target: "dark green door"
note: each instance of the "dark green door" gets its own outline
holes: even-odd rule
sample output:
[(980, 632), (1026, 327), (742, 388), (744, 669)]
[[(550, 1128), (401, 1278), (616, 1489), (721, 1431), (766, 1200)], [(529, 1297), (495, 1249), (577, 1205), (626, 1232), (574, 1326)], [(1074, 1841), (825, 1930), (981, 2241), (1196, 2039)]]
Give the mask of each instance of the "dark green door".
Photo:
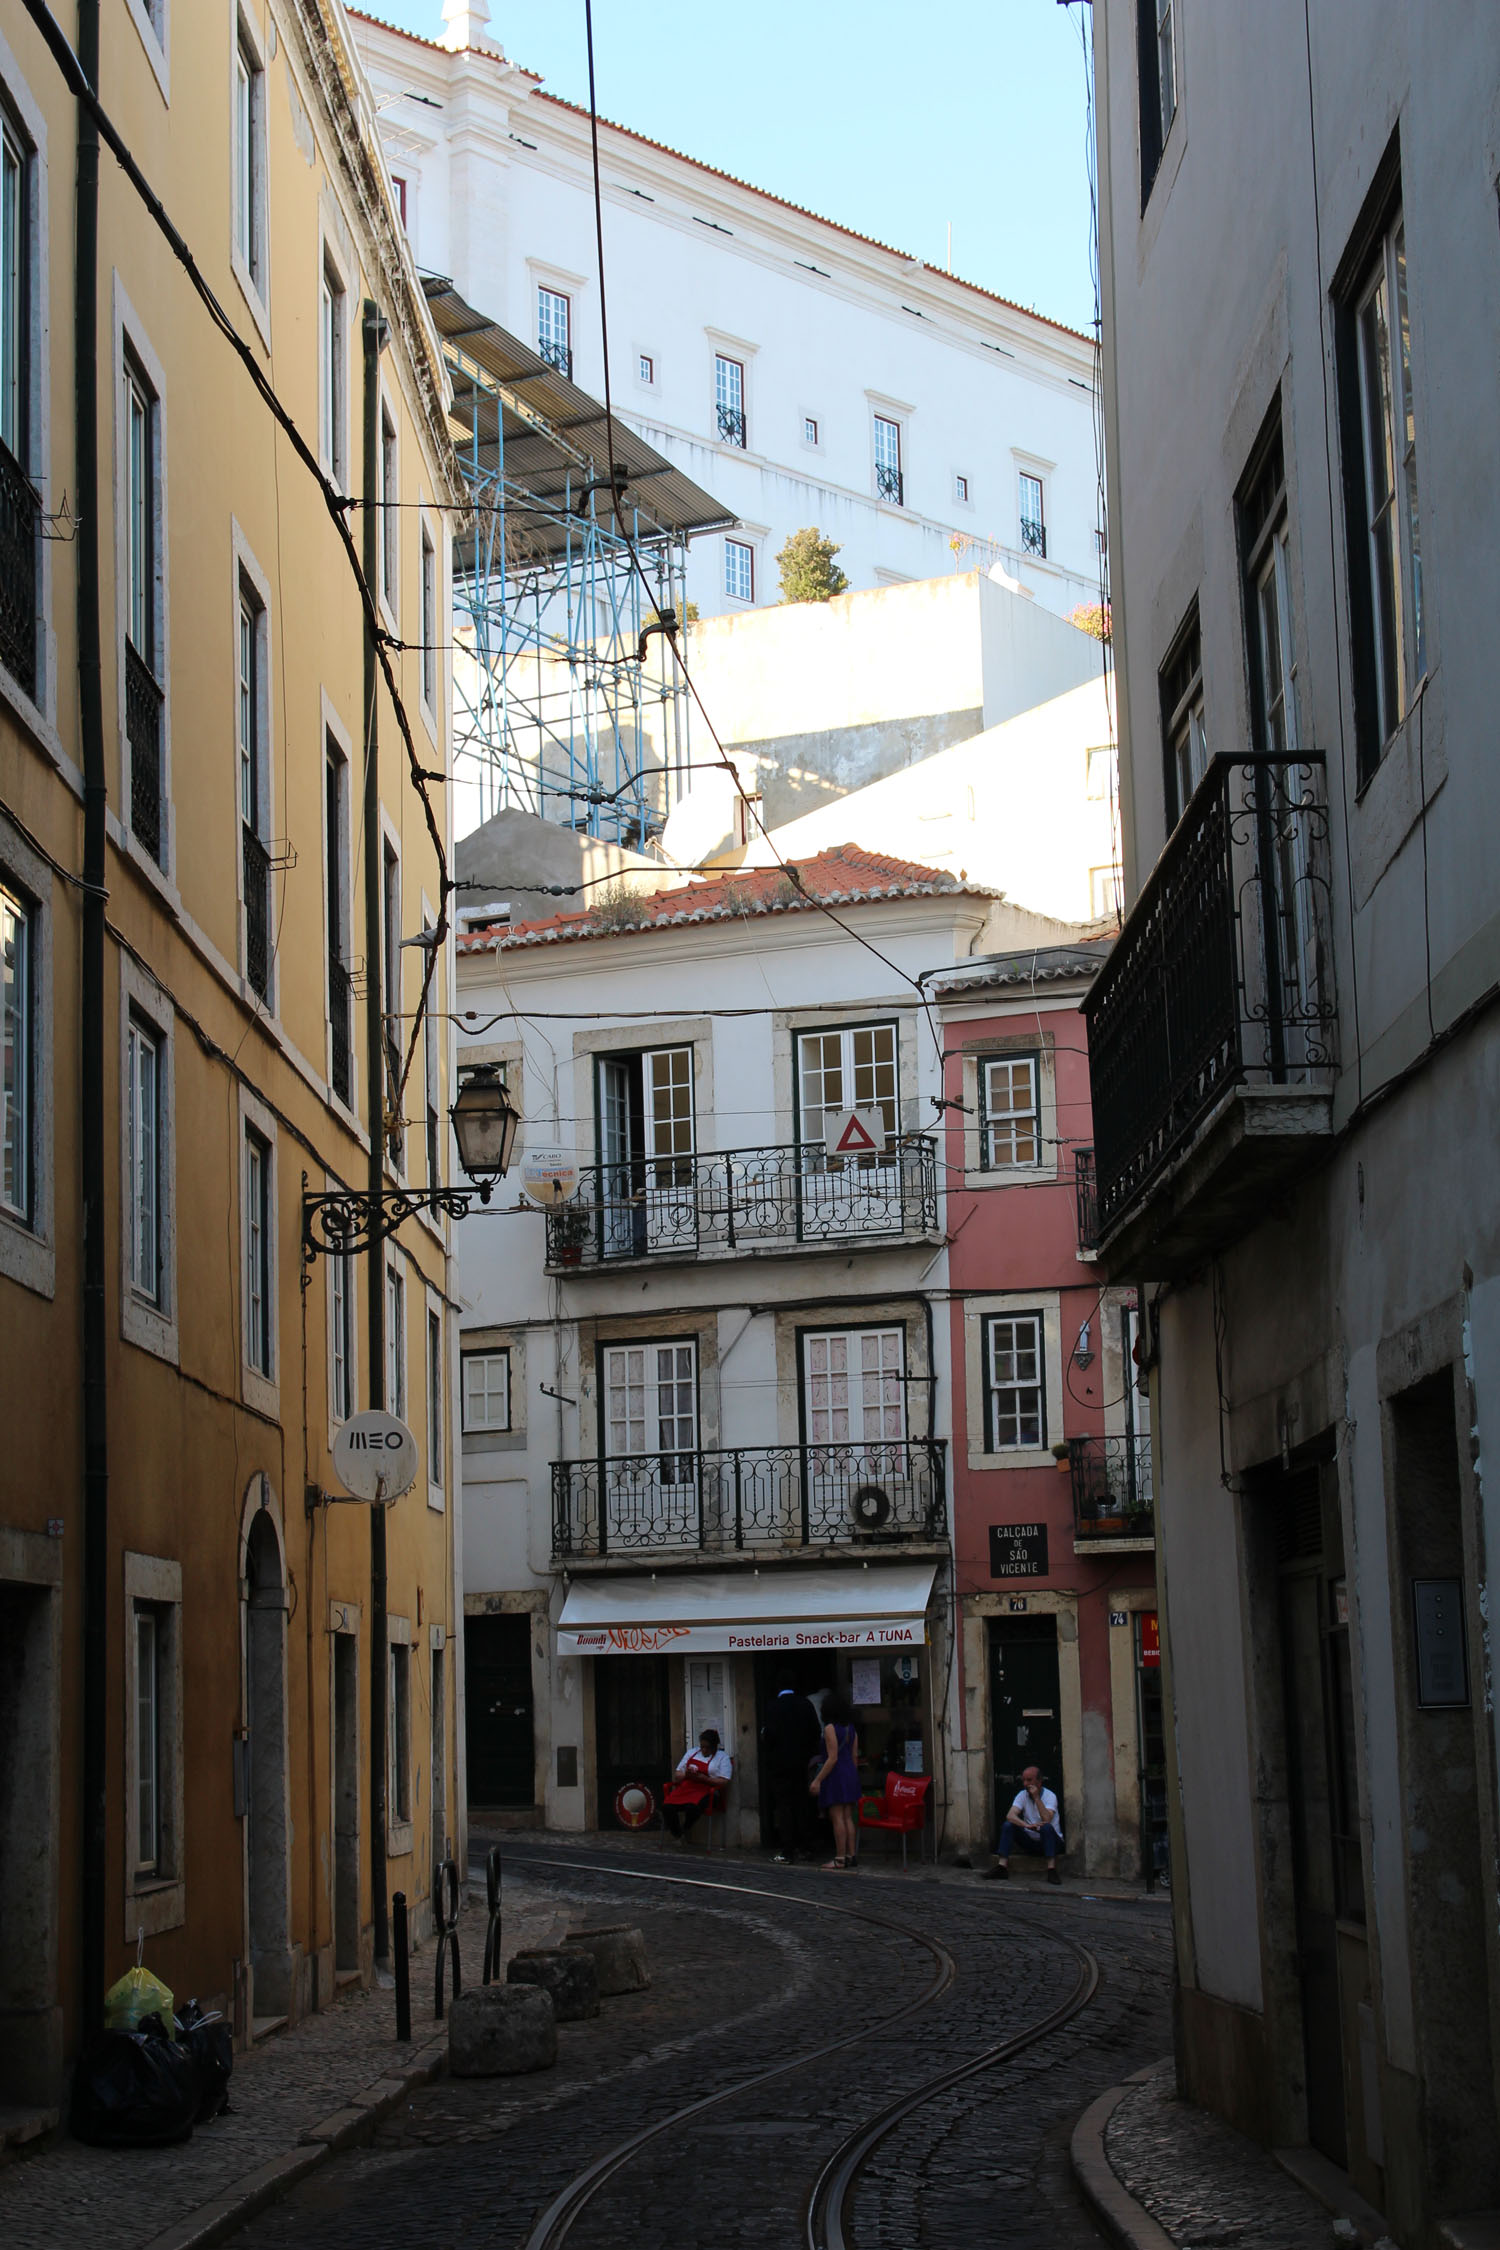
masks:
[(1340, 2168), (1348, 2162), (1343, 2075), (1342, 2016), (1337, 1939), (1335, 1810), (1320, 1607), (1326, 1588), (1315, 1566), (1282, 1573), (1281, 1593), (1289, 1788), (1293, 1838), (1293, 1880), (1305, 2050), (1309, 2140)]
[(531, 1619), (525, 1614), (466, 1617), (465, 1622), (465, 1665), (468, 1799), (471, 1807), (531, 1807), (535, 1800)]
[(1060, 1806), (1064, 1798), (1056, 1621), (1053, 1616), (1011, 1615), (990, 1620), (991, 1749), (995, 1791), (994, 1832), (996, 1838), (1027, 1766), (1039, 1766), (1044, 1784), (1056, 1793)]
[(650, 1788), (658, 1806), (676, 1760), (671, 1747), (668, 1658), (644, 1655), (594, 1658), (596, 1761), (599, 1827), (623, 1826), (615, 1814), (615, 1795), (628, 1783), (641, 1783)]

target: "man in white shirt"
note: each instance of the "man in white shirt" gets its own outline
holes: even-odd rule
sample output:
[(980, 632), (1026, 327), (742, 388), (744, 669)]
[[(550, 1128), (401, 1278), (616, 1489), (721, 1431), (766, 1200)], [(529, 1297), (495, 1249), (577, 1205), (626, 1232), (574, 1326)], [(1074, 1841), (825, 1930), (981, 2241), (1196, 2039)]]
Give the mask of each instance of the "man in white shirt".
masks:
[(1039, 1768), (1031, 1766), (1022, 1771), (1022, 1789), (1016, 1794), (1001, 1830), (994, 1867), (985, 1871), (985, 1879), (1009, 1879), (1009, 1856), (1014, 1847), (1033, 1853), (1042, 1852), (1047, 1860), (1047, 1882), (1057, 1884), (1061, 1881), (1056, 1861), (1063, 1848), (1058, 1799), (1054, 1792), (1043, 1786)]
[(696, 1748), (690, 1745), (675, 1769), (674, 1781), (663, 1796), (663, 1821), (675, 1837), (685, 1838), (695, 1821), (713, 1804), (716, 1796), (733, 1778), (733, 1761), (721, 1747), (717, 1730), (708, 1728), (702, 1731)]

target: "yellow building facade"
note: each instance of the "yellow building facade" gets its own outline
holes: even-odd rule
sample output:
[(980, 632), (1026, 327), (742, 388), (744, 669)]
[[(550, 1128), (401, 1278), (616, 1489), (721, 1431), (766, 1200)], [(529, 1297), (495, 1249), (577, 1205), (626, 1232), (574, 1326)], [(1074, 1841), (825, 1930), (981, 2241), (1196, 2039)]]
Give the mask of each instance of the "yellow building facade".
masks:
[[(9, 1929), (0, 1964), (0, 2103), (54, 2108), (105, 1989), (137, 1953), (178, 1993), (224, 2007), (245, 2041), (369, 1976), (396, 1889), (424, 1910), (442, 1857), (463, 1858), (458, 1491), (449, 1408), (455, 1336), (446, 1220), (427, 1205), (348, 1257), (304, 1254), (305, 1196), (440, 1186), (449, 1176), (450, 950), (438, 937), (447, 855), (449, 533), (462, 496), (445, 424), (443, 369), (380, 156), (373, 109), (336, 0), (71, 0), (52, 10), (66, 50), (19, 4), (0, 23), (0, 916), (4, 1001), (0, 1195), (0, 1878)], [(337, 1499), (332, 1442), (352, 1413), (382, 1404), (411, 1425), (421, 1452), (416, 1485), (385, 1511)], [(128, 175), (131, 159), (182, 239), (175, 244)]]

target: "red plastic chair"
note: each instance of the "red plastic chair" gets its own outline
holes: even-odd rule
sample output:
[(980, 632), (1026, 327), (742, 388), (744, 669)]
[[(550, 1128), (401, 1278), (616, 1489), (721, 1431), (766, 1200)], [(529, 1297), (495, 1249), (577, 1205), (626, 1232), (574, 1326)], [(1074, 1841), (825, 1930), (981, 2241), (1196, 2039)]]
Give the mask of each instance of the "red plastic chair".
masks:
[(859, 1809), (859, 1827), (900, 1833), (902, 1843), (902, 1865), (907, 1866), (907, 1838), (914, 1833), (919, 1836), (919, 1861), (924, 1855), (927, 1800), (932, 1777), (892, 1773), (887, 1775), (882, 1795), (862, 1797)]

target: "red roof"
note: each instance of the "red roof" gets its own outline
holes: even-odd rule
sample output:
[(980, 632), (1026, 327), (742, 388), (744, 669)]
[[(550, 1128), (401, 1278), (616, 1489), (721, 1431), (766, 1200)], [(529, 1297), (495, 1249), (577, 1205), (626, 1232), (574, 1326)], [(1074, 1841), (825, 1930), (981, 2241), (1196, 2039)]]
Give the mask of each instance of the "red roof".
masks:
[(457, 937), (461, 953), (618, 936), (636, 936), (653, 929), (786, 913), (818, 911), (821, 906), (844, 907), (887, 899), (941, 895), (998, 896), (991, 888), (955, 878), (942, 871), (845, 843), (782, 866), (742, 869), (677, 885), (648, 896), (630, 891), (627, 920), (613, 900), (603, 910), (569, 912), (489, 931), (476, 930)]

